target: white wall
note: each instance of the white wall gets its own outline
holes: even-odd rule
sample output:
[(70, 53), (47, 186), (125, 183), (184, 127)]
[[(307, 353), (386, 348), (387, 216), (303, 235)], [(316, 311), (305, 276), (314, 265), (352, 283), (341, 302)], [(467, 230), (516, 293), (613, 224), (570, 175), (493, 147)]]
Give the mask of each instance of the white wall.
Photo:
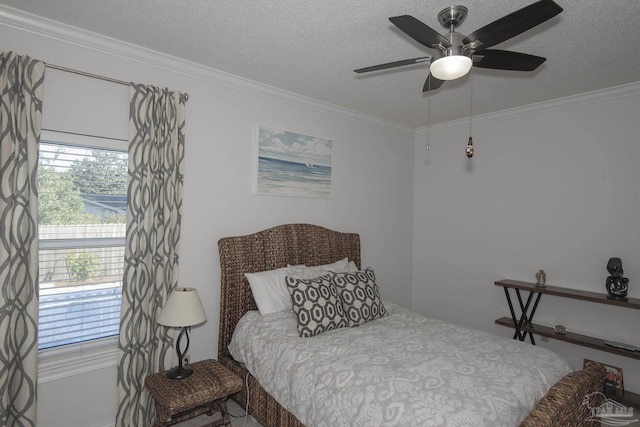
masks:
[[(52, 63), (128, 81), (148, 83), (188, 92), (185, 187), (180, 282), (197, 287), (206, 308), (208, 323), (193, 330), (190, 352), (193, 360), (216, 356), (219, 298), (217, 240), (224, 236), (249, 233), (280, 223), (309, 222), (361, 234), (364, 264), (375, 266), (385, 298), (425, 314), (509, 336), (509, 330), (494, 325), (494, 319), (509, 315), (503, 291), (492, 283), (501, 278), (531, 280), (539, 268), (547, 270), (549, 284), (603, 292), (608, 257), (621, 256), (630, 285), (630, 296), (639, 297), (640, 202), (638, 186), (640, 89), (636, 86), (475, 118), (473, 132), (477, 155), (469, 162), (464, 155), (468, 125), (466, 121), (432, 127), (429, 137), (430, 151), (425, 152), (426, 134), (420, 131), (418, 138), (408, 129), (249, 82), (23, 14), (0, 6), (0, 50), (12, 50)], [(252, 147), (258, 123), (334, 140), (333, 199), (325, 200), (252, 195)], [(48, 70), (43, 126), (126, 138), (126, 113), (114, 103), (128, 109), (127, 88)], [(115, 368), (102, 368), (89, 372), (39, 384), (39, 426), (106, 426), (113, 422), (115, 403)], [(640, 344), (637, 311), (544, 297), (535, 320), (550, 325), (561, 323), (574, 331)], [(566, 344), (550, 345), (578, 366), (584, 356), (624, 367), (627, 388), (640, 390), (639, 362)], [(96, 94), (109, 100), (93, 108), (47, 111), (47, 104), (69, 92), (78, 95)]]
[[(413, 309), (421, 313), (511, 337), (514, 331), (493, 324), (496, 318), (510, 316), (503, 289), (493, 285), (496, 280), (507, 278), (535, 282), (535, 274), (540, 268), (547, 272), (547, 284), (605, 293), (606, 265), (610, 257), (622, 257), (624, 275), (630, 279), (629, 297), (640, 298), (640, 115), (640, 83), (480, 117), (473, 117), (472, 131), (476, 155), (469, 161), (464, 153), (469, 134), (469, 120), (435, 126), (428, 132), (430, 150), (426, 153), (427, 133), (423, 128), (416, 139), (414, 171), (414, 198)], [(543, 295), (534, 321), (546, 325), (563, 324), (570, 331), (640, 345), (639, 323), (640, 311)], [(567, 357), (576, 368), (582, 367), (583, 356), (623, 368), (627, 390), (640, 391), (640, 361), (564, 343), (553, 342), (549, 345)]]
[[(1, 7), (0, 26), (0, 50), (11, 50), (51, 63), (123, 80), (152, 84), (190, 93), (186, 113), (186, 146), (183, 225), (180, 252), (180, 283), (197, 287), (208, 317), (207, 324), (192, 330), (190, 353), (193, 360), (216, 357), (219, 308), (219, 261), (216, 242), (222, 237), (253, 232), (282, 223), (307, 222), (361, 234), (363, 264), (375, 267), (384, 298), (406, 306), (411, 305), (412, 200), (414, 131), (403, 127), (269, 88), (181, 61), (36, 18)], [(252, 160), (256, 127), (260, 124), (326, 138), (333, 140), (333, 197), (328, 200), (256, 195), (252, 193)], [(126, 87), (47, 69), (42, 127), (120, 138), (127, 138), (128, 91)], [(115, 366), (39, 384), (39, 425), (43, 427), (105, 426), (113, 423), (115, 415), (115, 370)], [(82, 108), (58, 106), (66, 93), (70, 95), (70, 103), (82, 103)], [(86, 99), (87, 95), (97, 98), (98, 102)]]

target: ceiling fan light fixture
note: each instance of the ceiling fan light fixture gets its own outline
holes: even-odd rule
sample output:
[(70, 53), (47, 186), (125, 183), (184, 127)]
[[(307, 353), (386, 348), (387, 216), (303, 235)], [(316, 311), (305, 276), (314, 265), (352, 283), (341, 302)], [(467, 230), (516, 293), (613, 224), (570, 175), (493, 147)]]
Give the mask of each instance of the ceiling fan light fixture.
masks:
[(453, 55), (440, 58), (433, 62), (430, 67), (430, 71), (433, 76), (434, 77), (440, 80), (454, 80), (462, 77), (468, 73), (472, 66), (472, 60), (468, 56), (460, 55)]

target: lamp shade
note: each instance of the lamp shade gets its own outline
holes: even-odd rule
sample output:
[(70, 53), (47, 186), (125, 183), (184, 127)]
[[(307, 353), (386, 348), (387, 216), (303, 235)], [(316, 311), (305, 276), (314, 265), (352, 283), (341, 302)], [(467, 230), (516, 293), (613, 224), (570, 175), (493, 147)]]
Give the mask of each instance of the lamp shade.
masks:
[(455, 80), (467, 74), (471, 68), (472, 64), (471, 58), (463, 55), (453, 55), (449, 56), (446, 56), (436, 60), (431, 64), (430, 69), (431, 74), (436, 78), (440, 80)]
[(162, 325), (172, 327), (184, 327), (197, 325), (206, 322), (206, 317), (196, 289), (185, 287), (177, 287), (171, 293), (165, 305), (157, 318), (157, 322)]

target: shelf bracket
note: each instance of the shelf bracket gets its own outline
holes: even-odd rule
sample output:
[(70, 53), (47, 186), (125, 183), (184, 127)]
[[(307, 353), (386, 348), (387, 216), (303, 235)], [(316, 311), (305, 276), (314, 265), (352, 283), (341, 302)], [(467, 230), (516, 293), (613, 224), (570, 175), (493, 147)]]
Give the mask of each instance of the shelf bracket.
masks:
[[(532, 344), (535, 345), (535, 340), (533, 334), (522, 330), (523, 325), (532, 322), (542, 294), (538, 292), (530, 291), (525, 304), (519, 289), (515, 289), (520, 309), (521, 316), (517, 317), (508, 287), (503, 287), (510, 311), (515, 330), (513, 339), (519, 339), (520, 341), (524, 341), (528, 335)], [(532, 308), (531, 305), (535, 293), (535, 301)]]

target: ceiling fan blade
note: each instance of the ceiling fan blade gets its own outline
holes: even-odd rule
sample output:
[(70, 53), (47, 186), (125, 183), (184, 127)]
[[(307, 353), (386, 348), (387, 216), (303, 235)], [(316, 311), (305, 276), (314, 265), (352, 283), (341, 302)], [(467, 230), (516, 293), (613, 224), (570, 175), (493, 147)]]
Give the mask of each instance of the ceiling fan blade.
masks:
[(430, 74), (429, 74), (424, 84), (423, 89), (423, 93), (431, 90), (435, 90), (441, 87), (444, 82), (443, 80), (440, 80), (434, 77)]
[(533, 71), (546, 61), (546, 58), (528, 54), (510, 51), (489, 49), (476, 52), (473, 56), (473, 66), (481, 68), (522, 71)]
[(442, 35), (417, 19), (409, 15), (404, 15), (400, 16), (392, 17), (388, 19), (401, 30), (418, 42), (430, 48), (437, 46), (440, 44), (447, 48), (451, 46), (451, 43)]
[(500, 43), (526, 31), (548, 20), (564, 10), (552, 0), (541, 0), (503, 17), (477, 30), (463, 39), (464, 45), (477, 41), (482, 42), (477, 48), (485, 49)]
[(403, 66), (410, 65), (422, 62), (428, 61), (431, 57), (419, 57), (415, 58), (397, 61), (372, 66), (354, 70), (354, 72), (359, 73), (364, 73), (368, 72), (381, 70)]

